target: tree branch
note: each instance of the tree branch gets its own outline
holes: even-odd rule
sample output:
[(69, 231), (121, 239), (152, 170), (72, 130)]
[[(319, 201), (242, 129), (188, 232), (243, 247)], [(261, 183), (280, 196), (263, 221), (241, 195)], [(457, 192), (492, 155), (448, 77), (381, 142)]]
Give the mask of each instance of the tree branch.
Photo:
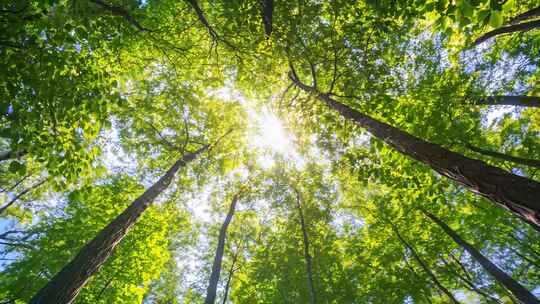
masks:
[(518, 32), (524, 32), (532, 30), (540, 27), (540, 19), (532, 21), (500, 27), (491, 31), (486, 33), (478, 38), (474, 41), (473, 46), (476, 46), (486, 41), (487, 40), (496, 36)]
[(137, 29), (142, 32), (151, 32), (153, 31), (149, 29), (142, 26), (126, 9), (120, 6), (117, 6), (109, 4), (101, 0), (91, 0), (89, 1), (93, 3), (112, 13), (114, 15), (122, 17), (129, 23)]

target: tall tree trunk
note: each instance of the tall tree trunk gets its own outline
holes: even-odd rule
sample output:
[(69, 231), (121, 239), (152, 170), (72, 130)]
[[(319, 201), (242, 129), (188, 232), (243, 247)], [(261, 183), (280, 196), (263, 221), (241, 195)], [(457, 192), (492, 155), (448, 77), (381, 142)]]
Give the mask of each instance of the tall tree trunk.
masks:
[(15, 203), (16, 201), (28, 193), (42, 185), (44, 182), (45, 184), (46, 179), (44, 179), (29, 187), (30, 188), (25, 189), (18, 194), (14, 197), (7, 203), (4, 206), (0, 207), (0, 215), (5, 212), (5, 210)]
[[(404, 254), (404, 260), (406, 264), (407, 267), (416, 279), (417, 280), (421, 282), (422, 281), (423, 281), (422, 277), (417, 273), (409, 262), (406, 256)], [(431, 290), (422, 284), (421, 283), (421, 287), (423, 292), (422, 293), (427, 302), (431, 304), (432, 303), (431, 296)]]
[(493, 106), (501, 105), (505, 105), (527, 107), (540, 107), (540, 97), (536, 96), (528, 96), (518, 95), (516, 96), (489, 96), (485, 98), (478, 100), (477, 103), (479, 105), (495, 105)]
[(408, 243), (402, 236), (399, 230), (391, 220), (385, 218), (385, 221), (389, 224), (403, 246), (410, 251), (413, 257), (430, 278), (440, 291), (444, 293), (451, 301), (452, 303), (456, 304), (460, 303), (454, 296), (438, 279), (428, 266), (422, 259), (417, 252), (413, 245)]
[(505, 273), (494, 264), (479, 251), (470, 244), (464, 240), (453, 230), (436, 216), (425, 210), (421, 209), (424, 214), (434, 222), (449, 236), (460, 246), (472, 256), (482, 267), (502, 285), (506, 288), (520, 301), (526, 304), (540, 304), (540, 301), (529, 291), (511, 277)]
[(540, 16), (540, 7), (537, 7), (518, 15), (512, 19), (510, 20), (509, 24), (515, 24), (524, 20), (535, 18)]
[[(502, 304), (498, 299), (490, 295), (478, 287), (477, 287), (470, 276), (466, 273), (463, 276), (460, 272), (453, 269), (450, 263), (443, 258), (442, 260), (446, 267), (465, 284), (466, 288), (476, 293), (480, 296), (482, 297), (489, 303), (494, 302), (492, 303)], [(461, 268), (464, 265), (460, 265)]]
[(233, 257), (230, 269), (229, 270), (228, 276), (225, 288), (224, 293), (222, 304), (226, 304), (230, 287), (230, 284), (235, 271), (235, 267), (239, 251), (239, 249), (237, 249), (237, 250), (233, 256)]
[(0, 162), (3, 161), (11, 159), (18, 158), (25, 155), (26, 153), (26, 151), (22, 150), (18, 151), (8, 151), (0, 152)]
[(314, 288), (313, 279), (312, 262), (312, 258), (309, 252), (309, 240), (305, 223), (305, 221), (301, 205), (301, 195), (298, 189), (292, 187), (296, 194), (296, 205), (299, 216), (299, 219), (303, 237), (303, 244), (304, 256), (306, 263), (307, 280), (308, 288), (310, 295), (310, 304), (316, 304), (316, 293)]
[(498, 152), (480, 148), (467, 143), (466, 146), (469, 149), (477, 153), (495, 158), (531, 167), (540, 168), (540, 160), (522, 158)]
[(195, 152), (185, 154), (170, 167), (168, 171), (154, 184), (135, 200), (119, 215), (100, 231), (96, 237), (86, 244), (72, 260), (45, 285), (42, 289), (38, 291), (30, 301), (31, 304), (47, 304), (72, 303), (80, 291), (93, 274), (97, 272), (105, 262), (118, 244), (124, 237), (132, 226), (136, 223), (144, 211), (149, 207), (156, 197), (164, 191), (172, 181), (176, 173), (189, 162), (193, 160), (200, 154), (209, 148), (208, 144)]
[(499, 35), (508, 34), (516, 32), (524, 32), (532, 30), (540, 27), (540, 20), (534, 20), (532, 21), (526, 22), (504, 26), (495, 29), (491, 31), (486, 33), (478, 38), (474, 41), (473, 46), (476, 46), (484, 42), (489, 39)]
[(530, 179), (510, 173), (499, 168), (491, 166), (479, 160), (469, 158), (446, 149), (438, 145), (420, 139), (406, 132), (357, 111), (352, 108), (333, 99), (328, 94), (320, 93), (313, 87), (306, 85), (299, 80), (294, 72), (291, 72), (290, 77), (295, 84), (306, 92), (313, 94), (329, 107), (337, 111), (344, 117), (355, 122), (359, 126), (366, 129), (373, 135), (401, 153), (419, 161), (429, 166), (440, 174), (466, 187), (473, 192), (482, 196), (508, 209), (529, 223), (540, 226), (540, 183)]
[(222, 260), (224, 252), (225, 241), (227, 229), (231, 221), (234, 214), (236, 205), (240, 195), (238, 192), (233, 198), (227, 214), (219, 232), (218, 243), (212, 267), (209, 283), (207, 290), (207, 294), (205, 300), (205, 304), (214, 304), (217, 292), (217, 288), (219, 280), (221, 268)]
[(264, 27), (265, 34), (267, 38), (270, 37), (271, 33), (272, 33), (272, 29), (274, 2), (273, 0), (260, 0), (261, 4), (261, 11)]

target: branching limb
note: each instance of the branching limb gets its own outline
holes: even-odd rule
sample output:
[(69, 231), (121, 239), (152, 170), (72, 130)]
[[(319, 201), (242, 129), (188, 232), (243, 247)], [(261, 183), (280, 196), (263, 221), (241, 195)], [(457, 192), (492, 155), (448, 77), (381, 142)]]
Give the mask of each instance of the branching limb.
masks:
[(129, 23), (137, 29), (142, 32), (151, 32), (153, 31), (149, 29), (142, 26), (126, 9), (120, 6), (118, 6), (112, 5), (107, 3), (102, 0), (90, 0), (90, 3), (91, 2), (110, 12), (114, 15), (122, 17)]
[(516, 24), (522, 21), (535, 18), (538, 17), (540, 17), (540, 7), (537, 7), (528, 11), (518, 15), (512, 19), (507, 23), (511, 24)]
[(540, 27), (540, 19), (533, 21), (510, 25), (497, 28), (491, 31), (486, 33), (478, 38), (474, 41), (473, 46), (476, 46), (486, 41), (491, 38), (501, 35), (508, 34), (516, 32), (524, 32), (532, 30)]

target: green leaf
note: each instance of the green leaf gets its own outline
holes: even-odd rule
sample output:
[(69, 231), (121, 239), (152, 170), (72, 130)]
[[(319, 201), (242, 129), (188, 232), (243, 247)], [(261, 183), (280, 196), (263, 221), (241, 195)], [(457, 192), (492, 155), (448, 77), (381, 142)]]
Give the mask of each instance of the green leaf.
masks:
[(492, 27), (496, 28), (501, 26), (503, 22), (503, 20), (501, 12), (499, 11), (493, 10), (495, 11), (491, 11), (490, 18), (489, 22)]
[(515, 0), (507, 0), (502, 6), (502, 11), (505, 13), (507, 13), (513, 10), (516, 6)]
[(9, 171), (12, 173), (20, 174), (22, 175), (26, 173), (26, 166), (16, 161), (14, 161), (10, 163), (9, 167)]

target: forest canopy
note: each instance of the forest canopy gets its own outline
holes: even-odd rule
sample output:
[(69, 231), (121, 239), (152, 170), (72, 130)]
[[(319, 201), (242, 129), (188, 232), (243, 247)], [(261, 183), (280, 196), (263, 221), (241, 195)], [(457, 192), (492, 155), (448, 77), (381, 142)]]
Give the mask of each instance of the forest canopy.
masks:
[(201, 1), (197, 0), (1, 0), (0, 5), (0, 304), (125, 303), (163, 304), (184, 303), (455, 303), (540, 303), (540, 4), (538, 0), (391, 0), (294, 0)]

